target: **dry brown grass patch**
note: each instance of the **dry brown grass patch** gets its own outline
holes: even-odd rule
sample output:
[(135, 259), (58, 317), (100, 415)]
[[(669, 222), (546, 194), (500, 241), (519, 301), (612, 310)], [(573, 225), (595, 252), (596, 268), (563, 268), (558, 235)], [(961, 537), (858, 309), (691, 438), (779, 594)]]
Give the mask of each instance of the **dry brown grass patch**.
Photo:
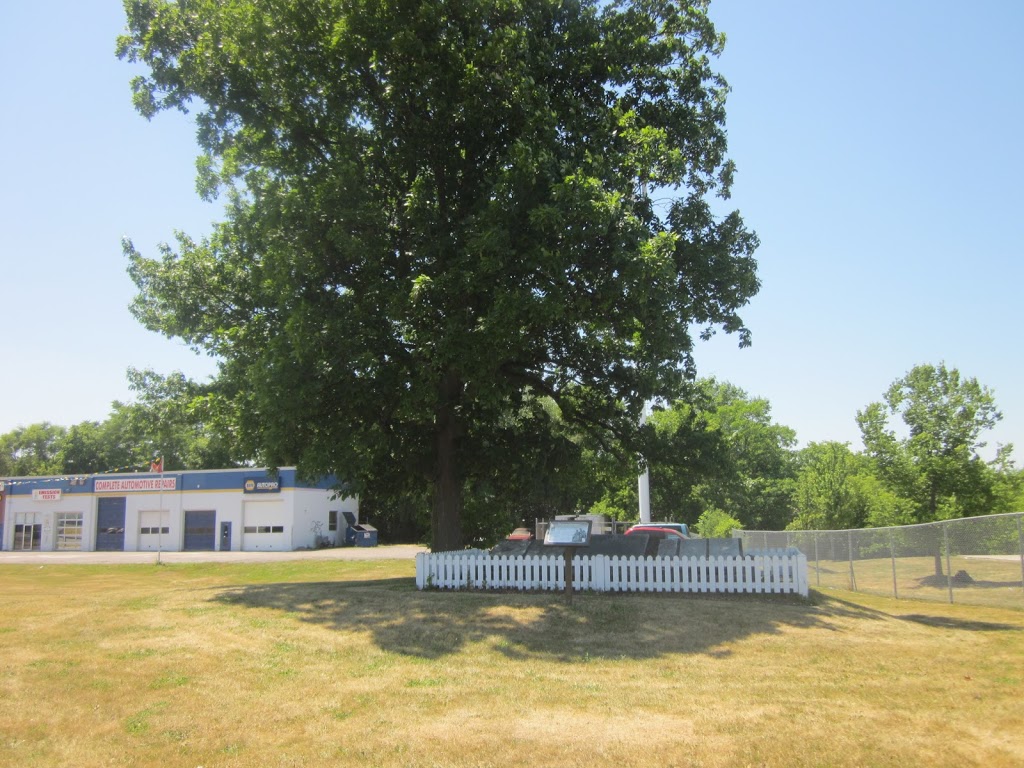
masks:
[(254, 565), (2, 567), (0, 576), (0, 765), (25, 766), (402, 766), (891, 765), (1024, 765), (1020, 692), (1024, 687), (1024, 614), (1014, 611), (893, 600), (842, 593), (815, 594), (812, 600), (581, 594), (571, 609), (556, 595), (416, 592), (411, 562)]

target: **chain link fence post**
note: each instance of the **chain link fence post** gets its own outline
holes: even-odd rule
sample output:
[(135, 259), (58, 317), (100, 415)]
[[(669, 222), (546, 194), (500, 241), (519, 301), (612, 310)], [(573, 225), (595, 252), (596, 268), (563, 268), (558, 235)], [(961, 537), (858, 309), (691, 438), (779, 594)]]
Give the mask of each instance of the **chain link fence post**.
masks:
[(1022, 582), (1022, 590), (1024, 590), (1024, 526), (1022, 526), (1022, 517), (1019, 516), (1016, 521), (1017, 525), (1019, 545), (1020, 549), (1020, 558)]
[(856, 578), (853, 559), (853, 531), (851, 528), (848, 532), (848, 547), (849, 569), (849, 577), (850, 589), (855, 592), (857, 591)]
[(889, 530), (889, 535), (890, 551), (892, 567), (893, 593), (894, 599), (898, 599), (897, 574), (896, 565), (895, 537), (893, 530)]
[(942, 524), (943, 538), (945, 552), (947, 585), (948, 586), (949, 602), (954, 604), (953, 582), (951, 568), (950, 548), (948, 531), (949, 525), (948, 521)]
[[(818, 532), (814, 531), (814, 551), (816, 575), (816, 586), (820, 587), (821, 585), (820, 561), (818, 547)], [(1022, 539), (1022, 570), (1024, 570), (1024, 539)]]

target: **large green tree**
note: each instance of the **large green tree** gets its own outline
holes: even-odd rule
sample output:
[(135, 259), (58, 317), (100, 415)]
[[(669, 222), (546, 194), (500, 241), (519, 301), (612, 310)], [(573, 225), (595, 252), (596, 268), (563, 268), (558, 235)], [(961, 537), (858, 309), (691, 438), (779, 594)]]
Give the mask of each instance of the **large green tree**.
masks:
[(707, 3), (664, 0), (180, 0), (126, 0), (127, 31), (119, 40), (119, 56), (146, 68), (133, 82), (136, 107), (148, 118), (165, 109), (197, 109), (201, 192), (227, 195), (226, 219), (201, 243), (182, 234), (156, 258), (145, 258), (127, 241), (131, 273), (141, 292), (134, 311), (146, 325), (221, 357), (221, 392), (234, 398), (244, 442), (267, 463), (295, 462), (306, 475), (338, 471), (358, 489), (389, 473), (421, 478), (433, 488), (432, 547), (440, 551), (463, 545), (462, 490), (492, 472), (537, 422), (511, 418), (540, 396), (556, 404), (560, 419), (627, 453), (637, 450), (641, 409), (646, 400), (677, 397), (691, 358), (693, 328), (707, 335), (718, 328), (749, 338), (737, 312), (758, 289), (752, 253), (757, 243), (736, 212), (716, 216), (708, 198), (728, 195), (734, 165), (726, 157), (725, 82), (710, 67), (723, 42), (706, 15)]
[[(992, 463), (986, 462), (978, 452), (987, 445), (981, 436), (1002, 418), (996, 406), (993, 393), (974, 378), (962, 377), (958, 369), (940, 365), (918, 365), (891, 385), (882, 401), (870, 404), (857, 415), (866, 452), (874, 461), (877, 473), (889, 489), (912, 504), (914, 523), (1007, 511), (1001, 507), (1010, 500), (1000, 492), (1000, 474), (1007, 474), (1012, 446), (1000, 446)], [(896, 418), (903, 422), (898, 431), (890, 422)]]

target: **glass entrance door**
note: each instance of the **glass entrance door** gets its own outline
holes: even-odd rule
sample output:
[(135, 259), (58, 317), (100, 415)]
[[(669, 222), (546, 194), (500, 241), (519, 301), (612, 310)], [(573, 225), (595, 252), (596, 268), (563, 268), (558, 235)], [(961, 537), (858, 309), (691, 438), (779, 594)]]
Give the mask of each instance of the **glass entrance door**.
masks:
[(22, 551), (39, 550), (41, 546), (42, 525), (37, 521), (39, 516), (34, 513), (20, 513), (15, 515), (14, 537), (12, 546), (14, 550)]

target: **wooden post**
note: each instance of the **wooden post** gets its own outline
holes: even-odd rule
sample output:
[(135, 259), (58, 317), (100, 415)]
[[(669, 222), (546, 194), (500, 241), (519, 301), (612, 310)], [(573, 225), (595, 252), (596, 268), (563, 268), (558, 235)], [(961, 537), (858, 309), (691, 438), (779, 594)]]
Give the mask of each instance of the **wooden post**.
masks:
[(564, 554), (564, 592), (568, 604), (572, 605), (573, 577), (573, 557), (578, 548), (589, 546), (591, 533), (592, 520), (580, 520), (575, 519), (550, 521), (546, 532), (544, 542), (545, 546), (562, 546)]

